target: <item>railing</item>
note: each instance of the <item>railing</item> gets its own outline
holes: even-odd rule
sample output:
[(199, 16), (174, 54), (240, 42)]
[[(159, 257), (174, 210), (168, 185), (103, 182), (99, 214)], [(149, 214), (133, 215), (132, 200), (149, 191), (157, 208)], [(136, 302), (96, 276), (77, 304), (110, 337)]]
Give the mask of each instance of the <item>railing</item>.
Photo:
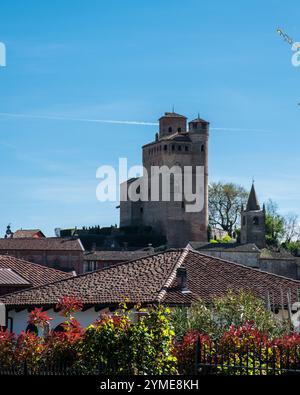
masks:
[(231, 345), (225, 345), (209, 342), (201, 343), (199, 338), (196, 347), (196, 354), (195, 373), (199, 375), (216, 375), (216, 374), (231, 375), (300, 375), (300, 345), (285, 348), (274, 345), (273, 346), (261, 344), (254, 346), (248, 346), (238, 347)]

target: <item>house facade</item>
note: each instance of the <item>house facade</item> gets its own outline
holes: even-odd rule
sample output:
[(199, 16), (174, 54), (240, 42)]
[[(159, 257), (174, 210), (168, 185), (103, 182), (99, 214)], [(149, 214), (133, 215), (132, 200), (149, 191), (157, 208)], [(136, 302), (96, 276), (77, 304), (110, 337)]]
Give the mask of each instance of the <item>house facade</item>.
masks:
[(269, 303), (270, 307), (274, 313), (286, 316), (287, 306), (299, 301), (300, 287), (300, 282), (213, 257), (186, 248), (167, 251), (128, 262), (115, 265), (107, 268), (68, 279), (3, 296), (0, 299), (6, 310), (6, 326), (12, 331), (19, 333), (27, 328), (27, 320), (28, 312), (35, 307), (42, 307), (52, 319), (51, 326), (53, 330), (63, 322), (63, 318), (56, 309), (57, 302), (64, 296), (73, 296), (82, 302), (83, 310), (77, 313), (76, 317), (82, 325), (87, 325), (95, 321), (101, 312), (112, 312), (117, 310), (126, 296), (129, 308), (133, 309), (137, 303), (147, 306), (155, 304), (163, 304), (171, 307), (180, 306), (189, 306), (194, 302), (201, 299), (206, 303), (210, 303), (214, 297), (223, 296), (231, 289), (236, 292), (240, 290), (249, 291), (255, 296)]
[(74, 271), (77, 273), (83, 273), (83, 260), (84, 248), (78, 238), (58, 238), (54, 237), (52, 238), (6, 238), (0, 239), (0, 254), (4, 255), (8, 255), (31, 262), (69, 272)]

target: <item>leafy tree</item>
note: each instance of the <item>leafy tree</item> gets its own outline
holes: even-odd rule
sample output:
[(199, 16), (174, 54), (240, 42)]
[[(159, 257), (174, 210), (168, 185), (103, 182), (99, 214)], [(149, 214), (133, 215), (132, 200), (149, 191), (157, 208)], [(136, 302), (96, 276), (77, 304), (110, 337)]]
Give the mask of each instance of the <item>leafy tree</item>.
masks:
[(278, 213), (278, 206), (275, 202), (270, 199), (265, 205), (266, 209), (266, 241), (268, 245), (273, 246), (279, 246), (279, 245), (283, 238), (285, 233), (285, 218)]
[(284, 219), (284, 225), (285, 233), (284, 237), (285, 241), (284, 241), (287, 245), (300, 238), (300, 230), (299, 219), (298, 215), (293, 213), (289, 213)]
[(189, 311), (179, 308), (175, 309), (173, 316), (173, 322), (177, 339), (181, 339), (184, 334), (192, 330), (196, 330), (203, 334), (209, 335), (212, 338), (217, 339), (221, 337), (225, 330), (229, 330), (230, 325), (241, 326), (249, 321), (253, 322), (256, 328), (261, 331), (267, 333), (271, 337), (280, 334), (288, 332), (290, 328), (287, 322), (283, 322), (270, 311), (266, 308), (263, 300), (257, 298), (248, 292), (242, 291), (235, 293), (230, 290), (225, 296), (214, 298), (209, 306), (205, 304), (201, 299), (192, 305)]
[(209, 222), (211, 227), (220, 227), (227, 232), (231, 236), (240, 223), (240, 216), (242, 205), (247, 203), (248, 193), (242, 186), (232, 183), (224, 183), (218, 182), (216, 183), (211, 183), (209, 187)]

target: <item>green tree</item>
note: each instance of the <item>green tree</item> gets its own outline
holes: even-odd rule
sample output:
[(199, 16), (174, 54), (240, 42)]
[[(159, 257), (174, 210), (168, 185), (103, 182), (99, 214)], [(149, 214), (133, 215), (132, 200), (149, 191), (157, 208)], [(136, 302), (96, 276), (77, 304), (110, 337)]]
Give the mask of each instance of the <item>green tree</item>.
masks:
[(209, 187), (209, 221), (211, 228), (220, 227), (227, 232), (231, 236), (240, 223), (240, 216), (242, 205), (246, 204), (248, 196), (248, 192), (242, 186), (232, 183), (226, 183), (218, 182), (216, 183), (211, 183)]
[(275, 202), (270, 199), (265, 205), (266, 209), (266, 222), (265, 220), (266, 228), (266, 241), (268, 245), (273, 246), (279, 246), (281, 241), (282, 241), (285, 234), (285, 220), (283, 216), (278, 213), (278, 206)]

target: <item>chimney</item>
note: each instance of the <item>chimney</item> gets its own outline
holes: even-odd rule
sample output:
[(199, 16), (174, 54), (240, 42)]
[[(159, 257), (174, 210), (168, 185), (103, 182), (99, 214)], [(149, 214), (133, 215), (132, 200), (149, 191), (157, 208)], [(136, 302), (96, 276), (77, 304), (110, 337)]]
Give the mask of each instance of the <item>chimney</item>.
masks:
[(176, 276), (177, 278), (177, 284), (179, 288), (182, 293), (190, 293), (187, 286), (187, 272), (186, 268), (182, 267), (181, 267), (177, 268)]

